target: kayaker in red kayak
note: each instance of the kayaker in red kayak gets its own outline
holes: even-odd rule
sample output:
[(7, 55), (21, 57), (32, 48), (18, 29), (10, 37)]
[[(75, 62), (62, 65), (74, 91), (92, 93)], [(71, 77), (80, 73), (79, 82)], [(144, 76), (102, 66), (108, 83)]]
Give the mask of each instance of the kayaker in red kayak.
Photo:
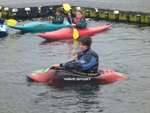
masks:
[(92, 85), (97, 84), (107, 84), (122, 80), (126, 80), (129, 78), (125, 75), (127, 74), (120, 73), (110, 69), (102, 69), (98, 71), (99, 60), (98, 56), (91, 48), (92, 41), (91, 38), (87, 37), (82, 37), (79, 42), (80, 46), (79, 46), (81, 51), (78, 53), (76, 59), (73, 60), (63, 64), (56, 64), (49, 68), (38, 70), (34, 72), (27, 76), (30, 81), (34, 81), (40, 83), (42, 83), (50, 85), (62, 85), (67, 83), (75, 84), (85, 83), (87, 84), (92, 83)]
[(57, 8), (56, 11), (55, 16), (52, 20), (52, 23), (55, 24), (63, 24), (64, 20), (64, 16), (63, 9), (61, 8)]
[(77, 73), (75, 72), (79, 73), (77, 72), (81, 73), (80, 72), (85, 74), (87, 74), (85, 73), (90, 74), (90, 73), (96, 76), (97, 74), (98, 76), (98, 68), (99, 62), (99, 58), (96, 52), (94, 52), (91, 48), (92, 41), (90, 37), (84, 37), (86, 38), (82, 37), (84, 38), (80, 38), (79, 43), (80, 52), (77, 53), (77, 55), (76, 59), (73, 60), (63, 64), (56, 64), (52, 65), (52, 68), (61, 69), (74, 72)]
[(75, 16), (76, 14), (76, 16), (73, 20), (73, 24), (75, 24), (76, 28), (83, 29), (81, 28), (86, 28), (87, 27), (87, 23), (84, 15), (84, 12), (80, 9), (81, 10), (76, 10)]

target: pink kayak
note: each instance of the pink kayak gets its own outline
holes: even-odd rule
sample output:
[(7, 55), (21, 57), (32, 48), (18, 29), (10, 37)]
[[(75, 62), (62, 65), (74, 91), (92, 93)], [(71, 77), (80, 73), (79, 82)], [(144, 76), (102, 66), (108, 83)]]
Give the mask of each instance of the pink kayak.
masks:
[(51, 85), (55, 85), (60, 83), (63, 82), (67, 83), (68, 82), (74, 83), (75, 82), (79, 83), (84, 82), (88, 83), (93, 82), (97, 84), (107, 84), (112, 83), (116, 81), (127, 80), (128, 78), (126, 74), (120, 73), (113, 70), (108, 69), (102, 70), (100, 74), (99, 75), (95, 77), (91, 77), (80, 75), (75, 75), (69, 74), (71, 75), (65, 75), (64, 73), (64, 76), (60, 75), (62, 76), (56, 75), (56, 70), (52, 69), (47, 70), (46, 68), (46, 71), (43, 69), (40, 70), (36, 71), (32, 73), (29, 76), (28, 74), (28, 79), (29, 79), (35, 82), (47, 84)]
[[(56, 31), (48, 32), (39, 34), (38, 36), (47, 40), (61, 40), (72, 39), (73, 33), (73, 29), (71, 28), (64, 28), (60, 29)], [(98, 33), (104, 32), (105, 31), (112, 27), (112, 25), (108, 24), (106, 25), (104, 25), (95, 27), (91, 27), (83, 29), (78, 29), (79, 35), (79, 37), (92, 36)]]

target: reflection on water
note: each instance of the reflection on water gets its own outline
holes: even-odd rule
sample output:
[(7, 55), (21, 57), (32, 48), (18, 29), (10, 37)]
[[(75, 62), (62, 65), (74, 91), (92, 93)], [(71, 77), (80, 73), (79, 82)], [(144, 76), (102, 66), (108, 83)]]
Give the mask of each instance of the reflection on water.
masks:
[[(101, 112), (106, 113), (128, 113), (126, 112), (135, 113), (149, 113), (150, 99), (149, 95), (150, 93), (149, 89), (150, 81), (149, 83), (150, 63), (150, 41), (149, 37), (150, 33), (150, 27), (145, 27), (139, 28), (133, 25), (121, 24), (113, 24), (113, 28), (105, 33), (102, 33), (93, 37), (93, 47), (100, 57), (100, 68), (111, 68), (117, 70), (121, 72), (128, 73), (130, 80), (117, 82), (113, 84), (107, 85), (97, 85), (99, 86), (91, 85), (81, 85), (62, 87), (57, 87), (47, 86), (39, 84), (34, 83), (30, 85), (26, 80), (26, 75), (35, 70), (52, 65), (52, 64), (64, 62), (71, 58), (71, 54), (73, 46), (72, 43), (63, 41), (57, 41), (49, 43), (41, 43), (45, 40), (39, 38), (34, 34), (27, 33), (23, 35), (19, 34), (14, 34), (15, 30), (11, 30), (11, 34), (8, 38), (0, 39), (0, 80), (0, 111), (3, 113), (43, 113), (47, 112), (52, 113), (92, 113), (90, 112), (97, 113)], [(92, 26), (105, 23), (106, 22), (95, 22), (91, 21), (88, 25)]]
[[(84, 86), (79, 85), (73, 86), (73, 85), (71, 86), (67, 86), (62, 88), (55, 87), (55, 91), (53, 93), (49, 91), (43, 92), (38, 94), (38, 98), (37, 98), (33, 101), (37, 104), (41, 104), (39, 103), (46, 101), (50, 98), (54, 99), (54, 100), (51, 106), (55, 107), (56, 111), (57, 110), (59, 111), (57, 112), (66, 111), (67, 108), (67, 111), (68, 113), (73, 111), (76, 112), (80, 113), (85, 112), (102, 112), (103, 110), (102, 106), (101, 105), (97, 99), (98, 92), (100, 89), (98, 85), (94, 86), (88, 85), (82, 85)], [(61, 95), (57, 92), (63, 93), (63, 95)], [(67, 94), (64, 92), (68, 92)], [(63, 102), (62, 100), (63, 98)], [(55, 101), (56, 100), (58, 101)]]

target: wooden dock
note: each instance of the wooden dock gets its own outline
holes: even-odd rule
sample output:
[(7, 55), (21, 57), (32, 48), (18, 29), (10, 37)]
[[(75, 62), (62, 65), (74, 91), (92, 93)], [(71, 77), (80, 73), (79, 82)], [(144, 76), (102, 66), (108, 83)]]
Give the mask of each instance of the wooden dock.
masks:
[[(150, 24), (150, 13), (137, 12), (133, 11), (115, 10), (110, 9), (92, 8), (86, 7), (82, 7), (80, 8), (84, 9), (86, 17), (89, 18), (91, 18), (97, 20), (105, 20), (119, 22), (123, 22), (136, 24), (141, 25), (145, 25), (149, 26)], [(44, 18), (53, 15), (57, 7), (60, 7), (60, 5), (51, 5), (46, 6), (38, 6), (32, 7), (16, 8), (0, 6), (0, 18), (7, 18), (5, 19), (11, 18), (20, 19), (24, 20), (27, 19), (43, 17)], [(73, 6), (73, 10), (75, 10), (76, 6)]]

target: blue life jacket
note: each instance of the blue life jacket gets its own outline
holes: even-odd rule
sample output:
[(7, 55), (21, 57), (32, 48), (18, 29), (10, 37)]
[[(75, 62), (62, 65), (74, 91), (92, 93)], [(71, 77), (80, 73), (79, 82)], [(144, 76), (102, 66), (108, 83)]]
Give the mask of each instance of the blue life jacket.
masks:
[(61, 67), (67, 70), (76, 70), (81, 72), (90, 73), (97, 73), (98, 71), (99, 62), (99, 58), (97, 54), (91, 49), (87, 49), (86, 51), (78, 53), (78, 57), (77, 60), (73, 60), (68, 62), (64, 64), (61, 64)]

